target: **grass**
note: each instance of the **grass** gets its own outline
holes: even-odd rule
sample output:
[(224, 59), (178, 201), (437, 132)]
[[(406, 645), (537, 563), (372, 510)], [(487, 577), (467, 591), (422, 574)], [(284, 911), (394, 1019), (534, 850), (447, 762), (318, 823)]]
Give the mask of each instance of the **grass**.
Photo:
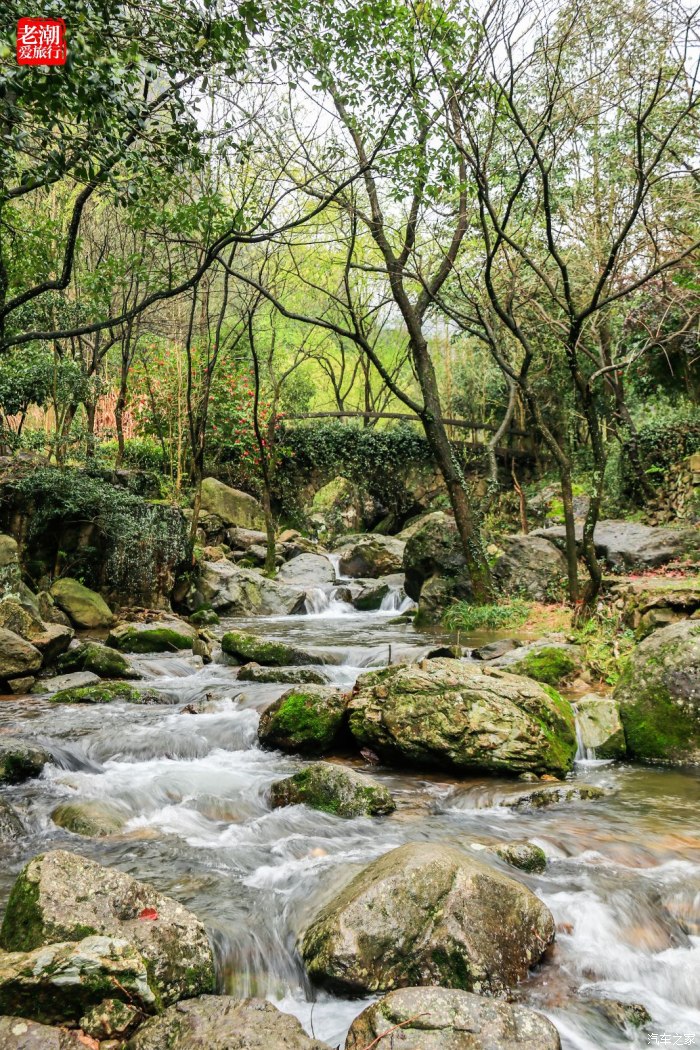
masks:
[(512, 599), (498, 604), (476, 605), (461, 601), (455, 602), (444, 614), (443, 623), (449, 630), (460, 631), (475, 631), (481, 629), (497, 630), (501, 628), (522, 626), (527, 620), (530, 613), (531, 603), (521, 599)]

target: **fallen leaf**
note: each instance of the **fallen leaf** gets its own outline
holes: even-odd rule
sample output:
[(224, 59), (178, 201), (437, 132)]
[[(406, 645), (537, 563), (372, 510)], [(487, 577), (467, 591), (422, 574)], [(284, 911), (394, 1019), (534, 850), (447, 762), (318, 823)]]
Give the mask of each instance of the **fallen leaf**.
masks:
[(139, 913), (138, 918), (142, 920), (148, 920), (152, 921), (158, 919), (158, 913), (156, 909), (152, 908), (145, 908)]

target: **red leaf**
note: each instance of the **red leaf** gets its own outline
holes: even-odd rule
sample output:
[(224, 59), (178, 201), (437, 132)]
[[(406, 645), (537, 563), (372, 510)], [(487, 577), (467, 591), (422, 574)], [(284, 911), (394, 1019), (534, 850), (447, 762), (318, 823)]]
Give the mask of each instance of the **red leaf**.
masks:
[(139, 913), (138, 918), (142, 920), (158, 920), (158, 913), (156, 909), (152, 908), (145, 908)]

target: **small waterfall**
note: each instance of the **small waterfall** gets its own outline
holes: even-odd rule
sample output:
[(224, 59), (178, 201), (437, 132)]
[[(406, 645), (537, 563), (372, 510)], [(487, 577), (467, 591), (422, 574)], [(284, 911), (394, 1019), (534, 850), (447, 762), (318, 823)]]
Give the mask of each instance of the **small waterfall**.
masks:
[(575, 762), (596, 761), (596, 755), (595, 748), (587, 747), (584, 742), (582, 728), (578, 709), (576, 704), (572, 704), (574, 714), (577, 745), (577, 749), (574, 760)]
[(379, 608), (379, 612), (389, 612), (401, 614), (411, 609), (415, 608), (415, 603), (406, 594), (403, 587), (391, 587), (383, 598)]
[(341, 556), (337, 553), (327, 553), (325, 556), (333, 567), (335, 573), (336, 581), (347, 581), (352, 578), (344, 575), (340, 571), (340, 564)]
[(305, 615), (331, 618), (354, 612), (352, 605), (335, 597), (338, 588), (329, 586), (311, 588), (306, 592), (305, 601)]

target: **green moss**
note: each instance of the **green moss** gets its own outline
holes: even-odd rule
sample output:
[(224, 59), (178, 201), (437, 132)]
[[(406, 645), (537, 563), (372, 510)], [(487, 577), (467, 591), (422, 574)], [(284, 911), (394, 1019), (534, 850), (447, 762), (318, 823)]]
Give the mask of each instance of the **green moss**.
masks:
[(569, 678), (575, 673), (577, 665), (572, 656), (565, 650), (555, 647), (546, 646), (532, 651), (522, 660), (513, 665), (510, 669), (514, 672), (526, 675), (541, 683), (555, 686)]
[(197, 627), (217, 625), (220, 622), (219, 617), (213, 609), (201, 607), (189, 616), (189, 621), (192, 625)]
[(39, 904), (39, 887), (37, 883), (29, 879), (25, 868), (19, 875), (12, 888), (6, 907), (0, 934), (0, 946), (7, 951), (30, 951), (44, 944), (43, 918)]
[(158, 702), (158, 695), (149, 690), (142, 692), (123, 682), (105, 682), (61, 690), (49, 698), (52, 703), (76, 704), (80, 703), (103, 704), (119, 701), (137, 704), (144, 704)]
[(125, 658), (118, 652), (105, 646), (90, 643), (86, 643), (68, 651), (59, 658), (57, 666), (60, 673), (70, 673), (78, 671), (89, 671), (103, 678), (117, 678), (134, 677), (133, 670)]
[(319, 658), (312, 655), (279, 642), (266, 641), (255, 636), (239, 632), (227, 632), (222, 638), (221, 643), (222, 649), (226, 654), (234, 657), (244, 663), (253, 662), (266, 666), (291, 666), (307, 664), (318, 664), (322, 662)]
[(343, 817), (351, 818), (363, 815), (384, 815), (394, 811), (395, 804), (389, 793), (383, 786), (369, 782), (363, 783), (359, 774), (325, 763), (317, 763), (290, 777), (273, 785), (271, 795), (273, 806), (290, 805), (302, 803), (319, 810)]
[(692, 747), (700, 747), (700, 731), (697, 720), (689, 711), (673, 701), (662, 686), (637, 693), (635, 701), (621, 705), (620, 714), (630, 755), (640, 759), (662, 762), (682, 761)]
[(178, 651), (192, 648), (192, 638), (187, 634), (182, 634), (174, 629), (163, 627), (140, 631), (133, 627), (121, 633), (116, 637), (110, 637), (109, 644), (118, 650), (140, 654), (145, 654)]
[(288, 695), (276, 713), (275, 719), (278, 729), (288, 735), (316, 741), (320, 746), (327, 747), (332, 743), (336, 729), (336, 718), (328, 712), (318, 708), (317, 697), (301, 692), (295, 692)]

